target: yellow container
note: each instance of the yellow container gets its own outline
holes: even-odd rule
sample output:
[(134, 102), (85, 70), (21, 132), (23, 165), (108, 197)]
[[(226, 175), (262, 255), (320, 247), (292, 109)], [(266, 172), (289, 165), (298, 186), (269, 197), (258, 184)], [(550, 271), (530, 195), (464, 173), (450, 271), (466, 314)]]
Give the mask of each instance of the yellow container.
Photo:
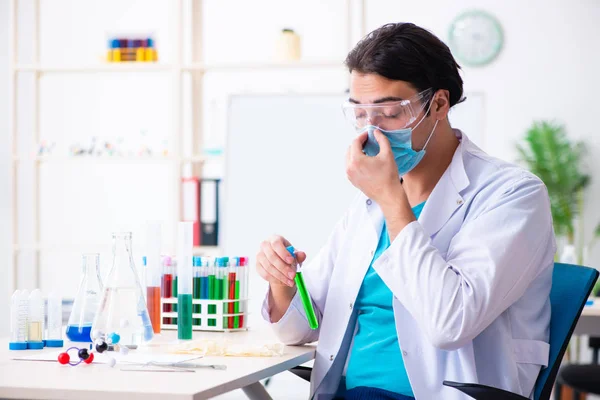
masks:
[(116, 62), (121, 62), (121, 50), (117, 48), (118, 49), (112, 49), (112, 50), (108, 52), (111, 53), (111, 60), (109, 61)]
[(146, 48), (145, 51), (145, 61), (148, 62), (156, 62), (157, 60), (157, 51), (153, 48)]
[(301, 56), (301, 46), (300, 39), (299, 35), (295, 33), (292, 29), (283, 29), (277, 40), (276, 53), (276, 57), (278, 61), (287, 62), (300, 60)]
[(145, 48), (141, 47), (140, 47), (136, 49), (136, 62), (141, 62), (146, 61), (145, 58)]

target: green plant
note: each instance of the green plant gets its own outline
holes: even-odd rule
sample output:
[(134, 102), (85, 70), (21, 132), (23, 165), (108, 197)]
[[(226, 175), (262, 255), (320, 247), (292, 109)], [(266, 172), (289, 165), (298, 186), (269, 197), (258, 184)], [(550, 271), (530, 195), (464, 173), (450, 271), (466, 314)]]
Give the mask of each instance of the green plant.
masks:
[[(589, 183), (590, 177), (581, 171), (581, 161), (584, 154), (584, 142), (571, 142), (567, 136), (563, 126), (552, 122), (542, 121), (535, 121), (526, 134), (525, 139), (526, 145), (516, 145), (521, 161), (525, 163), (530, 171), (539, 177), (546, 185), (550, 199), (555, 235), (566, 237), (569, 244), (575, 244), (575, 216), (583, 214), (583, 190)], [(596, 226), (593, 238), (588, 243), (584, 243), (583, 232), (583, 218), (578, 218), (579, 228), (577, 252), (579, 264), (583, 264), (583, 247), (591, 248), (595, 239), (600, 236), (600, 224)], [(598, 295), (600, 291), (600, 281), (593, 288), (593, 293)]]
[[(548, 190), (555, 233), (558, 236), (565, 236), (570, 244), (574, 243), (575, 230), (574, 223), (574, 217), (582, 210), (581, 197), (582, 191), (589, 182), (589, 176), (581, 172), (580, 167), (582, 157), (584, 153), (584, 144), (580, 142), (570, 142), (563, 126), (548, 121), (538, 121), (533, 124), (526, 134), (525, 139), (527, 146), (517, 145), (521, 160), (526, 163), (531, 172), (538, 176), (545, 184)], [(596, 230), (600, 230), (600, 225)]]

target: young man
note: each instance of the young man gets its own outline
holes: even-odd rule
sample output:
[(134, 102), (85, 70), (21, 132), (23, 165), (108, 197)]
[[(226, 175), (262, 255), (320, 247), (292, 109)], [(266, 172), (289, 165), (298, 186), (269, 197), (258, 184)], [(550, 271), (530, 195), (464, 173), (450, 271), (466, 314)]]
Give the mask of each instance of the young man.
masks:
[[(271, 284), (262, 312), (284, 343), (297, 344), (319, 341), (311, 381), (311, 396), (333, 395), (346, 389), (345, 399), (468, 399), (460, 391), (442, 386), (443, 380), (482, 383), (530, 397), (540, 369), (548, 364), (550, 310), (549, 296), (555, 247), (549, 201), (545, 185), (529, 172), (487, 155), (458, 130), (451, 128), (447, 111), (463, 99), (463, 88), (458, 66), (447, 46), (431, 33), (411, 23), (387, 24), (368, 35), (349, 53), (346, 63), (351, 73), (350, 100), (343, 108), (346, 116), (359, 132), (347, 154), (347, 178), (362, 192), (335, 228), (324, 248), (302, 270), (321, 326), (311, 331), (293, 281), (293, 260), (285, 249), (288, 241), (277, 235), (262, 243), (257, 259), (257, 272)], [(297, 251), (297, 260), (303, 262), (307, 255)]]

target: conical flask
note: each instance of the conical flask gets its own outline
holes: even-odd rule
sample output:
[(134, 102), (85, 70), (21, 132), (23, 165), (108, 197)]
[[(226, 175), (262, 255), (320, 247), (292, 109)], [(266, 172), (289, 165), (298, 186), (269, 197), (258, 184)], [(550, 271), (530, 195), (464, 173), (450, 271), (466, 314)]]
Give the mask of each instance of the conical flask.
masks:
[(113, 233), (113, 262), (104, 284), (104, 290), (101, 301), (92, 326), (92, 339), (99, 339), (106, 340), (110, 338), (113, 343), (118, 343), (125, 346), (136, 346), (153, 338), (153, 331), (145, 301), (140, 280), (133, 260), (132, 249), (132, 233), (126, 233)]
[(68, 322), (66, 334), (70, 341), (79, 342), (91, 342), (91, 335), (92, 325), (103, 291), (103, 285), (100, 277), (99, 264), (99, 254), (84, 254), (82, 257), (82, 277)]

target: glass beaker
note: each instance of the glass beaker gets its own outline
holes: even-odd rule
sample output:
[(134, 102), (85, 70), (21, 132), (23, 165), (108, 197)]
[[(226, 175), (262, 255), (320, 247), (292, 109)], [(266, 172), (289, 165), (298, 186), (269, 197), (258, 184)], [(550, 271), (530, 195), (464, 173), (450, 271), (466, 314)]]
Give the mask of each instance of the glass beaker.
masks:
[(129, 231), (125, 233), (113, 233), (113, 261), (112, 266), (105, 280), (103, 295), (92, 326), (93, 339), (99, 339), (106, 340), (109, 334), (111, 338), (118, 337), (119, 344), (126, 346), (136, 346), (153, 338), (153, 331), (146, 305), (140, 280), (133, 260), (132, 249), (132, 235)]
[(99, 254), (83, 254), (82, 259), (82, 278), (80, 282), (78, 291), (73, 304), (67, 327), (66, 334), (70, 341), (79, 342), (91, 342), (91, 336), (92, 322), (97, 311), (102, 293), (102, 282), (100, 277), (99, 262)]

